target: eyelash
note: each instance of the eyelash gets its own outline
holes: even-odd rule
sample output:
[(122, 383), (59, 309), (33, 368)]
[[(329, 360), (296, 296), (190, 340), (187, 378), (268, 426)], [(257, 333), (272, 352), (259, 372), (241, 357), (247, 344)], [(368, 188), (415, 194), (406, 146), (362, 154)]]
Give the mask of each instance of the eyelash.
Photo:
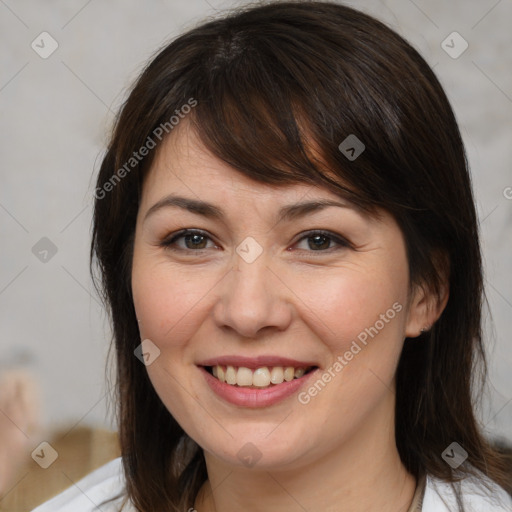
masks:
[[(342, 237), (328, 231), (320, 230), (312, 230), (303, 234), (303, 236), (293, 245), (295, 245), (303, 240), (317, 236), (322, 236), (339, 245), (336, 247), (329, 247), (328, 249), (308, 250), (301, 249), (299, 250), (311, 253), (330, 253), (341, 249), (352, 248), (352, 244)], [(159, 245), (169, 250), (174, 251), (199, 253), (200, 254), (209, 248), (197, 249), (180, 248), (175, 245), (178, 240), (187, 236), (199, 235), (211, 240), (211, 237), (206, 232), (195, 229), (185, 229), (171, 235), (162, 241)]]

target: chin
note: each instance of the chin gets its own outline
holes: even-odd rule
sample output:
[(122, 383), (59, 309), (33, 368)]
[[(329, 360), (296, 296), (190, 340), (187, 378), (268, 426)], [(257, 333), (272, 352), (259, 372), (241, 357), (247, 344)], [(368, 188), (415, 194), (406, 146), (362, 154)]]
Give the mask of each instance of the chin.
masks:
[(220, 460), (227, 465), (254, 470), (262, 470), (271, 471), (295, 469), (311, 457), (310, 451), (314, 446), (319, 444), (315, 441), (316, 437), (310, 433), (306, 435), (302, 430), (291, 433), (286, 421), (280, 426), (265, 424), (264, 428), (260, 425), (251, 427), (246, 424), (237, 428), (230, 428), (231, 437), (228, 433), (220, 439), (197, 439), (198, 444), (204, 448), (206, 457), (210, 456)]

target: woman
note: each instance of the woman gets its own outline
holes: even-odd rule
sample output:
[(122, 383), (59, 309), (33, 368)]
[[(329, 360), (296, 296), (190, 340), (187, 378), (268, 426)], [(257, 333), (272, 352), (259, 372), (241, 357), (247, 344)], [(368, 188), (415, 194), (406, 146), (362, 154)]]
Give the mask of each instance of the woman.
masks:
[(162, 50), (142, 73), (122, 109), (97, 181), (92, 252), (100, 268), (102, 289), (112, 317), (117, 365), (118, 414), (123, 455), (38, 510), (104, 510), (175, 511), (252, 510), (379, 511), (512, 510), (505, 490), (505, 463), (482, 436), (474, 416), (471, 395), (478, 367), (484, 360), (481, 326), (482, 276), (475, 207), (461, 137), (447, 98), (430, 68), (411, 46), (380, 22), (351, 8), (327, 2), (279, 2), (246, 9), (190, 30)]

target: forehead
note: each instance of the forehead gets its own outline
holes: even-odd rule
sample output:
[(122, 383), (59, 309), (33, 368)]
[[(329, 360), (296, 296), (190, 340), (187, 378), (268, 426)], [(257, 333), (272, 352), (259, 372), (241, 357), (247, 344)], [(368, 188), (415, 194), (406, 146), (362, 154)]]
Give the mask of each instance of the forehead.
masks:
[(278, 185), (259, 182), (234, 168), (211, 153), (203, 144), (189, 123), (183, 122), (159, 146), (151, 167), (144, 181), (143, 190), (143, 203), (153, 201), (170, 192), (183, 192), (201, 199), (214, 198), (226, 204), (235, 199), (241, 200), (251, 198), (279, 200), (296, 200), (312, 194), (332, 199), (340, 199), (340, 197), (325, 188), (302, 182), (288, 183)]

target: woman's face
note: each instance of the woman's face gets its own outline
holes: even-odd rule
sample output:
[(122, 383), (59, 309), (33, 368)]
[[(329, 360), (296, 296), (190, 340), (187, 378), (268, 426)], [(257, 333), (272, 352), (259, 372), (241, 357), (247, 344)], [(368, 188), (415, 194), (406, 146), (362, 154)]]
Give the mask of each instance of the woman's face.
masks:
[(160, 149), (145, 182), (136, 227), (132, 275), (133, 297), (151, 382), (166, 407), (183, 428), (210, 455), (226, 463), (267, 468), (294, 468), (368, 438), (381, 436), (389, 441), (394, 411), (394, 374), (405, 336), (416, 336), (422, 324), (415, 299), (409, 296), (408, 267), (403, 237), (395, 221), (387, 213), (374, 220), (328, 190), (304, 184), (277, 187), (254, 182), (205, 151), (191, 130), (180, 128)]

